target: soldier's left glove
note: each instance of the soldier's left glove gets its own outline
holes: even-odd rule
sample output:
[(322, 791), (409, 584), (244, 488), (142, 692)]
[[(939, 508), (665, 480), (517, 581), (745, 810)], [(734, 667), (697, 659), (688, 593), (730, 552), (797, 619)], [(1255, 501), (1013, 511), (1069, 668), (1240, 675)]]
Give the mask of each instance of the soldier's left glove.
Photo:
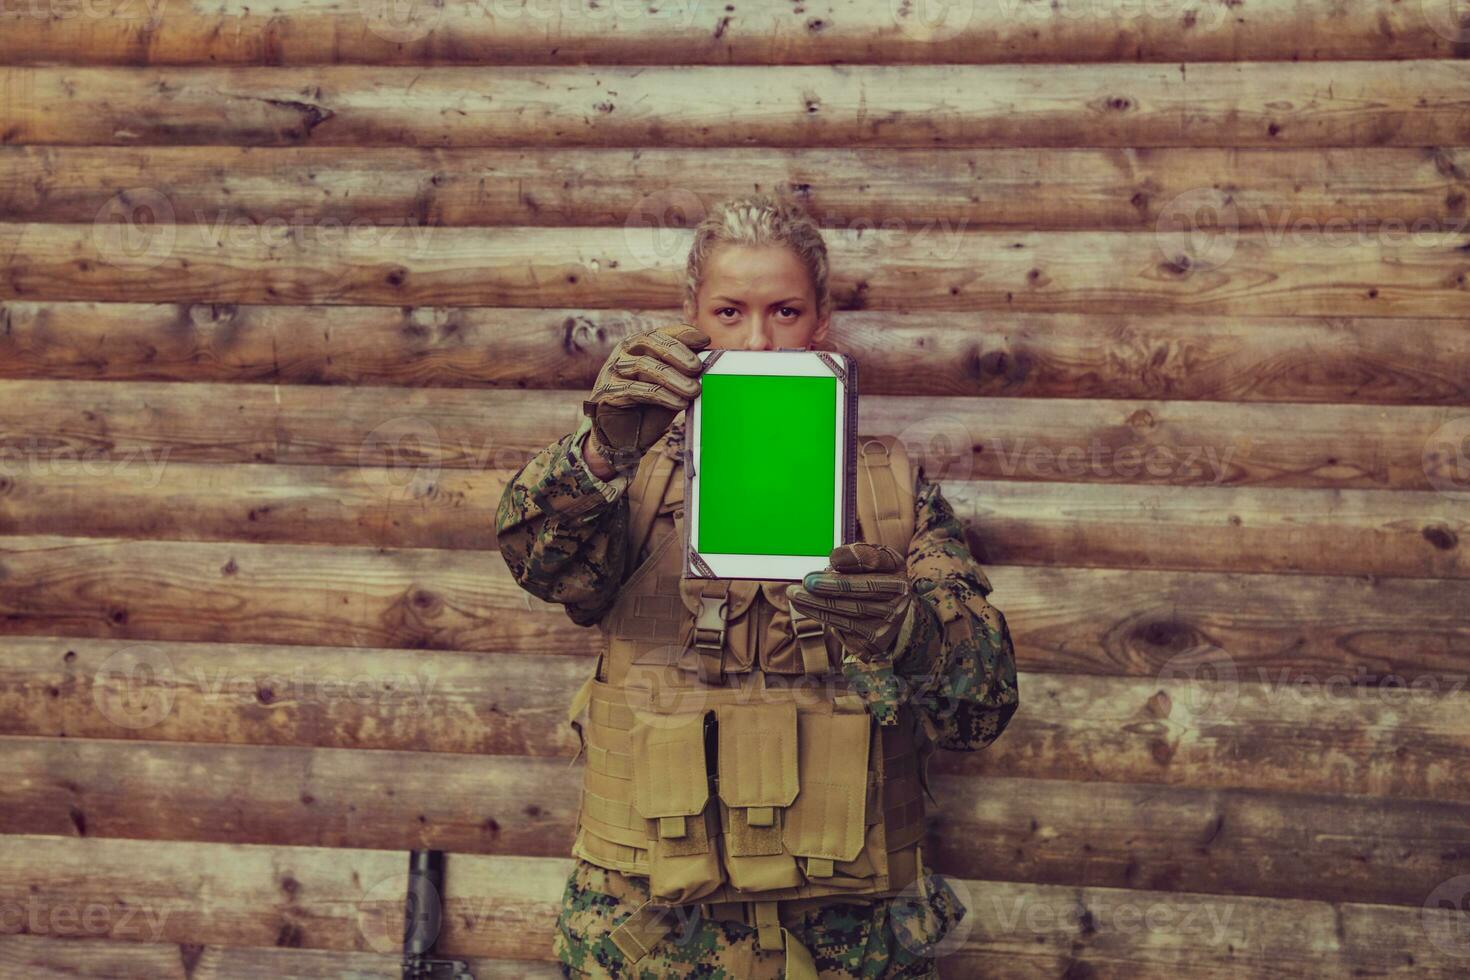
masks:
[(832, 549), (827, 570), (807, 574), (801, 583), (788, 586), (786, 592), (789, 602), (801, 612), (838, 632), (847, 649), (863, 660), (896, 657), (902, 652), (892, 649), (907, 620), (916, 614), (916, 598), (909, 581), (904, 557), (891, 547), (856, 541)]

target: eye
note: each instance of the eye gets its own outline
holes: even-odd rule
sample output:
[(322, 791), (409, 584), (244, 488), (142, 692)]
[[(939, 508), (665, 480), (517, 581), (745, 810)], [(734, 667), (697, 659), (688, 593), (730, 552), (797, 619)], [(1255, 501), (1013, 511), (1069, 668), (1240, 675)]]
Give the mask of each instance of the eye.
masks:
[(716, 309), (713, 311), (715, 316), (720, 317), (727, 312), (734, 314), (739, 313), (734, 308), (728, 307), (722, 307)]
[(801, 310), (791, 307), (781, 307), (780, 313), (790, 319), (800, 318)]

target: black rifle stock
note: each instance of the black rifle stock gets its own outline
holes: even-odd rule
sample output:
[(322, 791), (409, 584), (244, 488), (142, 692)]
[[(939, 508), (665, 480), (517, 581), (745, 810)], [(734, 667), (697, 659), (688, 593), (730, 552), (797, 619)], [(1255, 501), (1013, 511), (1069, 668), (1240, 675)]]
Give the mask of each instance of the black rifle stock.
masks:
[(442, 923), (442, 904), (445, 856), (441, 850), (412, 850), (409, 855), (409, 873), (404, 925), (402, 980), (475, 980), (466, 961), (435, 956)]

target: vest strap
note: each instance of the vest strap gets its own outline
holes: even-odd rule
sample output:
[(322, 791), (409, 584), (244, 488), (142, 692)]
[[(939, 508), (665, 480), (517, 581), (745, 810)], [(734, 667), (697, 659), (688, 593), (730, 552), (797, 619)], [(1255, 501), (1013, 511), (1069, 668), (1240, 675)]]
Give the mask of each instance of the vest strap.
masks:
[(824, 675), (830, 671), (830, 662), (825, 639), (825, 626), (819, 621), (810, 617), (793, 605), (788, 605), (788, 615), (801, 655), (804, 674)]
[(620, 924), (609, 933), (609, 938), (624, 956), (630, 966), (636, 963), (652, 951), (653, 947), (672, 931), (674, 923), (669, 907), (655, 904), (651, 901), (646, 901), (640, 905)]
[(630, 495), (636, 506), (630, 511), (628, 545), (629, 549), (627, 563), (630, 568), (636, 566), (639, 556), (652, 528), (675, 469), (675, 461), (662, 452), (651, 448), (645, 458), (644, 464), (638, 470), (630, 487)]
[(859, 515), (867, 534), (902, 554), (906, 554), (909, 536), (912, 532), (912, 515), (905, 515), (900, 502), (893, 455), (903, 451), (893, 437), (872, 437), (862, 441), (859, 450), (862, 474), (870, 492), (865, 500), (862, 494), (858, 495)]
[(776, 901), (755, 901), (754, 906), (755, 926), (757, 934), (757, 947), (765, 952), (783, 949), (782, 935), (784, 931), (780, 923)]
[(818, 980), (819, 976), (811, 953), (780, 920), (779, 901), (753, 901), (754, 926), (757, 934), (757, 949), (763, 951), (784, 950), (784, 980)]
[(585, 749), (586, 743), (582, 724), (578, 720), (579, 715), (589, 706), (593, 683), (599, 673), (602, 656), (600, 652), (595, 659), (592, 670), (576, 691), (568, 708), (567, 719), (569, 726), (576, 731), (579, 741), (579, 749), (569, 762), (569, 766), (574, 765)]

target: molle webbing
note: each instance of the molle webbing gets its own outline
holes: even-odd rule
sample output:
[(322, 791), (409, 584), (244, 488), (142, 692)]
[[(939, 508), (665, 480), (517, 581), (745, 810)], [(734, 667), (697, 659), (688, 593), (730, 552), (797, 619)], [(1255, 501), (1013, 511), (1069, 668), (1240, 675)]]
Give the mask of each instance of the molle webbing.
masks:
[(661, 451), (661, 444), (656, 444), (645, 457), (629, 488), (629, 495), (631, 503), (628, 532), (628, 563), (636, 563), (646, 542), (666, 493), (676, 466), (675, 461)]

